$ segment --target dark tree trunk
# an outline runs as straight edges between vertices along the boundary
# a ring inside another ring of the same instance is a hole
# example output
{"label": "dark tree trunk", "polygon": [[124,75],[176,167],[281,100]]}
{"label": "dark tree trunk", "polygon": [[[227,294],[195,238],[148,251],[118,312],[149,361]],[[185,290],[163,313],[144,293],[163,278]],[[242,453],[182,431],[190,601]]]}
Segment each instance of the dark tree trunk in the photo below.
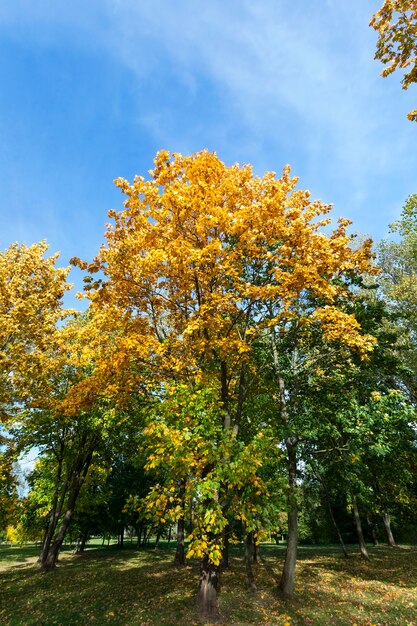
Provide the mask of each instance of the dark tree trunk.
{"label": "dark tree trunk", "polygon": [[316,477],[317,477],[321,484],[325,501],[327,505],[330,516],[330,518],[335,529],[345,558],[349,556],[340,530],[335,518],[331,502],[331,498],[329,492],[325,483],[320,474],[313,470]]}
{"label": "dark tree trunk", "polygon": [[209,563],[208,556],[206,556],[201,560],[200,571],[200,579],[197,602],[199,616],[202,620],[211,621],[216,620],[219,616],[219,611],[217,601],[217,596],[219,581],[219,568]]}
{"label": "dark tree trunk", "polygon": [[176,550],[174,560],[175,565],[185,565],[185,558],[184,537],[185,533],[184,532],[184,518],[182,515],[177,522],[177,529]]}
{"label": "dark tree trunk", "polygon": [[292,597],[294,591],[295,573],[297,556],[298,540],[298,509],[296,493],[296,475],[297,471],[296,454],[295,445],[289,437],[286,442],[288,458],[288,477],[289,481],[288,504],[289,508],[288,515],[288,534],[287,547],[284,565],[279,587],[282,594],[286,597]]}
{"label": "dark tree trunk", "polygon": [[73,550],[73,554],[78,554],[80,550],[79,550],[81,543],[81,538],[82,537],[78,536]]}
{"label": "dark tree trunk", "polygon": [[390,547],[396,547],[396,543],[391,529],[391,525],[390,516],[388,513],[384,513],[382,518],[384,527],[387,537],[387,542]]}
{"label": "dark tree trunk", "polygon": [[181,511],[180,516],[177,521],[176,551],[174,559],[174,565],[185,565],[185,482],[183,479],[180,484],[179,491],[179,496],[181,504]]}
{"label": "dark tree trunk", "polygon": [[339,540],[343,553],[346,559],[349,556],[345,545],[338,525],[334,516],[333,510],[331,504],[329,500],[327,500],[330,516],[335,529],[338,536]]}
{"label": "dark tree trunk", "polygon": [[246,533],[245,541],[244,558],[246,571],[247,585],[249,590],[253,592],[257,590],[255,579],[253,571],[252,562],[254,559],[254,545],[253,532]]}
{"label": "dark tree trunk", "polygon": [[364,538],[360,516],[357,501],[356,495],[352,495],[352,501],[354,516],[355,525],[357,533],[361,556],[364,560],[369,560],[369,556],[367,550]]}
{"label": "dark tree trunk", "polygon": [[253,562],[255,563],[259,563],[261,562],[260,551],[260,546],[259,542],[254,541],[253,544]]}
{"label": "dark tree trunk", "polygon": [[228,524],[223,531],[222,534],[222,551],[221,570],[225,570],[229,568],[229,529]]}
{"label": "dark tree trunk", "polygon": [[119,539],[118,544],[119,542],[119,546],[122,550],[124,547],[124,526],[121,526],[120,529],[119,536],[118,534]]}
{"label": "dark tree trunk", "polygon": [[367,523],[371,532],[372,541],[374,546],[376,546],[379,544],[376,532],[376,526],[370,514],[368,512],[367,515]]}
{"label": "dark tree trunk", "polygon": [[151,534],[152,530],[152,528],[147,529],[145,525],[145,527],[143,531],[142,546],[145,547],[149,541],[149,538]]}
{"label": "dark tree trunk", "polygon": [[85,549],[86,543],[88,539],[89,531],[87,527],[78,537],[77,539],[75,551],[74,551],[76,554],[83,553]]}

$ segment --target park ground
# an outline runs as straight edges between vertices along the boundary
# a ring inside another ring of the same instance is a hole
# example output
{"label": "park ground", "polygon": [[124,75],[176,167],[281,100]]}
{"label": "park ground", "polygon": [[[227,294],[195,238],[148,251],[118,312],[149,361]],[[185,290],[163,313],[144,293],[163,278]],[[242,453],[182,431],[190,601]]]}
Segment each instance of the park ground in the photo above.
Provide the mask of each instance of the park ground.
{"label": "park ground", "polygon": [[[38,572],[35,563],[39,548],[33,545],[17,546],[0,546],[0,625],[5,626],[76,626],[80,625],[189,626],[198,624],[195,607],[195,597],[198,580],[198,562],[192,562],[181,568],[173,565],[173,547],[163,543],[157,551],[151,547],[139,550],[129,545],[122,550],[114,546],[105,547],[92,543],[83,555],[75,555],[68,549],[63,553],[56,571],[45,575]],[[282,626],[417,626],[417,546],[391,548],[380,546],[370,548],[370,562],[362,561],[356,548],[351,546],[349,559],[344,559],[336,547],[323,548],[306,546],[300,547],[295,597],[291,601],[280,598],[276,591],[284,555],[284,547],[267,544],[261,546],[262,562],[254,566],[258,591],[254,594],[247,591],[244,566],[239,551],[240,546],[235,546],[230,569],[223,574],[219,602],[222,625],[227,626],[271,625]]]}

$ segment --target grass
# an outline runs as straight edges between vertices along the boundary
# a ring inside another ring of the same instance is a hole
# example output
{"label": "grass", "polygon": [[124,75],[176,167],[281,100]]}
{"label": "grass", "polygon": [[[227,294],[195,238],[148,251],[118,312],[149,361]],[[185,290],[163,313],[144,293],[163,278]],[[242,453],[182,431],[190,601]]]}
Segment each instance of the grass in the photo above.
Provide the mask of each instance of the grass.
{"label": "grass", "polygon": [[[39,549],[33,546],[16,547],[0,546],[0,623],[5,626],[76,626],[80,625],[190,626],[198,623],[195,610],[195,595],[198,578],[198,565],[195,561],[182,568],[172,565],[173,553],[172,544],[158,550],[109,547],[91,546],[82,556],[74,556],[68,551],[63,554],[57,570],[44,576],[38,572],[34,563]],[[383,626],[417,626],[417,547],[405,547],[393,549],[385,547],[370,548],[371,560],[363,563],[353,547],[349,559],[344,559],[336,548],[301,547],[299,555],[295,598],[290,601],[280,598],[276,591],[284,555],[283,546],[262,545],[263,562],[255,566],[258,593],[247,593],[244,567],[237,547],[231,559],[231,568],[223,574],[219,602],[223,624],[227,626],[242,626],[267,624],[279,626]]]}

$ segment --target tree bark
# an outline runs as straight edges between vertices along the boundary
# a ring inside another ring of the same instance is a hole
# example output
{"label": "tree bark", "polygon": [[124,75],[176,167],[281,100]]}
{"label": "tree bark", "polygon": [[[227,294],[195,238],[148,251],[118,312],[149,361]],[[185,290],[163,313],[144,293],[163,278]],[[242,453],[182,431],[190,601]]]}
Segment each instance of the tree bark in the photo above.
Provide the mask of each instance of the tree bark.
{"label": "tree bark", "polygon": [[137,528],[137,547],[139,548],[141,547],[142,533],[143,523],[141,523]]}
{"label": "tree bark", "polygon": [[59,553],[72,517],[73,516],[75,501],[78,494],[75,495],[75,492],[71,492],[69,496],[69,501],[62,521],[58,531],[51,545],[45,560],[42,562],[41,569],[42,572],[47,572],[55,568]]}
{"label": "tree bark", "polygon": [[197,600],[197,604],[199,616],[202,620],[211,621],[216,620],[219,616],[219,611],[217,601],[217,597],[219,577],[218,566],[209,563],[207,554],[201,561],[200,570],[200,579]]}
{"label": "tree bark", "polygon": [[364,538],[360,516],[358,507],[357,503],[357,499],[355,494],[353,494],[352,499],[352,504],[353,508],[355,525],[357,533],[361,556],[364,560],[369,560],[369,556],[367,550]]}
{"label": "tree bark", "polygon": [[61,450],[62,454],[58,461],[58,465],[53,499],[51,511],[49,517],[47,526],[42,544],[41,551],[38,561],[41,565],[46,561],[51,543],[55,533],[61,515],[71,476],[71,472],[70,468],[67,468],[66,476],[64,481],[62,484],[63,450],[63,444],[61,444]]}
{"label": "tree bark", "polygon": [[387,537],[387,542],[390,547],[396,547],[396,543],[391,529],[391,525],[390,516],[388,513],[384,513],[382,518],[384,527]]}
{"label": "tree bark", "polygon": [[298,508],[296,494],[296,476],[297,470],[295,445],[289,437],[286,442],[288,458],[288,472],[289,484],[288,503],[289,507],[288,516],[288,534],[287,547],[283,571],[280,582],[279,589],[285,597],[292,597],[294,592],[295,572],[297,556],[298,540]]}
{"label": "tree bark", "polygon": [[253,545],[253,562],[255,563],[259,563],[261,562],[260,551],[260,546],[259,542],[255,542],[254,540]]}
{"label": "tree bark", "polygon": [[[287,547],[284,565],[279,586],[279,591],[286,597],[292,597],[294,592],[295,572],[297,556],[298,540],[298,510],[296,488],[297,471],[296,448],[299,438],[288,436],[285,442],[287,453],[288,485],[288,534]],[[280,372],[280,366],[276,337],[273,330],[270,336],[275,376],[279,394],[280,414],[282,422],[286,427],[290,427],[290,417],[288,411],[285,381]]]}
{"label": "tree bark", "polygon": [[81,540],[79,551],[81,553],[83,553],[85,549],[86,544],[89,536],[89,530],[90,529],[86,528],[82,535]]}
{"label": "tree bark", "polygon": [[372,538],[373,545],[376,546],[379,544],[376,532],[376,527],[374,522],[370,514],[368,512],[367,514],[367,523],[370,529]]}
{"label": "tree bark", "polygon": [[313,467],[313,472],[316,477],[320,482],[324,496],[325,501],[327,505],[331,520],[333,525],[335,529],[345,558],[348,558],[348,553],[339,527],[337,523],[334,515],[333,508],[331,502],[331,498],[326,484],[323,479],[317,471],[316,472]]}
{"label": "tree bark", "polygon": [[80,490],[88,472],[92,458],[93,452],[91,449],[86,456],[79,454],[76,466],[73,473],[73,479],[69,491],[67,504],[65,508],[66,510],[59,528],[46,554],[41,564],[41,571],[45,573],[55,568],[59,553],[61,548],[67,531],[74,512],[75,506]]}
{"label": "tree bark", "polygon": [[333,510],[329,499],[328,498],[327,502],[330,515],[332,522],[337,533],[342,550],[345,557],[346,559],[349,556],[345,545],[338,525],[334,516]]}
{"label": "tree bark", "polygon": [[181,512],[180,516],[177,521],[177,530],[176,547],[176,551],[174,559],[174,564],[183,566],[185,563],[185,482],[183,479],[180,484],[179,494],[181,503]]}
{"label": "tree bark", "polygon": [[248,589],[254,593],[257,589],[255,579],[253,571],[252,562],[254,559],[254,547],[253,532],[246,533],[245,542],[244,557],[246,573],[247,583]]}
{"label": "tree bark", "polygon": [[228,524],[222,532],[222,554],[221,567],[222,571],[223,571],[229,568],[229,534],[230,530]]}

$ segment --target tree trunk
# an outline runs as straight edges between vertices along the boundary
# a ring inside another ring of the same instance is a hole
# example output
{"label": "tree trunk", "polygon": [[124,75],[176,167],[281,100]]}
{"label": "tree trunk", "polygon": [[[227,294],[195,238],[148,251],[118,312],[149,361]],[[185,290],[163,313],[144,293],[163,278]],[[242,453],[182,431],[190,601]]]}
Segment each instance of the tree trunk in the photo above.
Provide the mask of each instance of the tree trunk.
{"label": "tree trunk", "polygon": [[152,528],[151,526],[148,530],[145,525],[145,527],[143,532],[142,545],[143,547],[147,547],[146,546],[149,541],[150,536],[152,532]]}
{"label": "tree trunk", "polygon": [[71,501],[66,508],[65,514],[58,531],[51,545],[45,560],[42,562],[41,569],[42,572],[47,572],[55,568],[56,563],[58,559],[59,552],[62,546],[63,541],[74,511],[74,507],[72,500],[77,498],[71,498],[72,494],[70,494]]}
{"label": "tree trunk", "polygon": [[370,529],[371,533],[372,541],[374,546],[377,546],[379,542],[377,537],[375,524],[370,514],[368,512],[367,514],[367,523]]}
{"label": "tree trunk", "polygon": [[85,549],[85,547],[89,537],[89,532],[88,527],[84,532],[81,539],[80,552],[83,553]]}
{"label": "tree trunk", "polygon": [[354,515],[355,525],[357,533],[361,556],[364,559],[369,560],[369,556],[367,550],[364,538],[360,516],[357,501],[356,495],[352,495],[352,502]]}
{"label": "tree trunk", "polygon": [[185,480],[181,480],[179,490],[179,494],[181,505],[181,511],[180,516],[177,521],[176,554],[175,552],[174,563],[176,565],[185,565]]}
{"label": "tree trunk", "polygon": [[222,571],[229,568],[229,534],[230,530],[228,525],[222,530],[222,554],[221,567]]}
{"label": "tree trunk", "polygon": [[89,532],[87,527],[77,538],[76,545],[74,551],[75,554],[79,554],[84,552]]}
{"label": "tree trunk", "polygon": [[391,528],[391,523],[390,516],[388,513],[384,513],[383,516],[383,523],[385,531],[386,532],[388,545],[391,547],[396,547],[396,545],[393,534]]}
{"label": "tree trunk", "polygon": [[63,460],[61,457],[57,470],[56,484],[53,499],[52,507],[44,537],[42,544],[41,551],[38,561],[41,564],[45,563],[49,552],[50,546],[56,530],[63,508],[72,474],[71,468],[67,468],[65,480],[62,484],[61,481]]}
{"label": "tree trunk", "polygon": [[345,545],[343,539],[341,532],[335,518],[331,502],[331,498],[329,492],[325,483],[320,474],[313,469],[314,475],[317,477],[321,484],[324,496],[328,509],[332,523],[335,529],[345,558],[349,556]]}
{"label": "tree trunk", "polygon": [[246,533],[245,541],[244,558],[246,571],[247,583],[248,589],[254,593],[257,589],[253,572],[252,562],[254,559],[254,547],[253,532]]}
{"label": "tree trunk", "polygon": [[[296,448],[299,438],[288,436],[285,442],[287,453],[288,487],[288,534],[287,547],[284,565],[279,586],[279,591],[286,597],[292,597],[294,592],[295,572],[297,556],[298,540],[298,510],[296,488],[297,471]],[[290,427],[290,418],[287,406],[287,393],[285,381],[280,372],[280,364],[276,337],[273,329],[271,335],[271,344],[275,376],[279,394],[280,415],[282,423],[287,427]]]}
{"label": "tree trunk", "polygon": [[289,507],[288,516],[288,534],[287,547],[284,566],[279,587],[279,589],[285,597],[292,597],[294,592],[295,572],[297,556],[298,540],[298,508],[296,494],[296,474],[297,470],[295,446],[290,438],[286,440],[286,445],[288,456],[288,474],[289,482],[288,503]]}
{"label": "tree trunk", "polygon": [[259,563],[261,562],[260,551],[260,546],[259,542],[254,541],[253,544],[253,562],[255,563]]}
{"label": "tree trunk", "polygon": [[41,571],[45,573],[55,568],[56,563],[58,559],[59,552],[61,548],[68,528],[73,515],[76,502],[81,488],[89,469],[91,463],[93,451],[91,450],[85,457],[79,455],[77,463],[73,473],[73,478],[69,492],[65,513],[58,531],[49,547],[48,551],[43,557],[41,564]]}
{"label": "tree trunk", "polygon": [[176,550],[174,560],[174,565],[184,565],[185,563],[184,533],[184,528],[185,524],[183,515],[177,520],[177,529]]}
{"label": "tree trunk", "polygon": [[217,595],[219,580],[219,567],[209,563],[207,554],[201,561],[200,570],[200,578],[197,602],[199,616],[202,620],[209,621],[216,620],[219,616],[219,611],[217,601]]}
{"label": "tree trunk", "polygon": [[78,536],[73,550],[73,554],[78,554],[80,550],[79,550],[81,543],[81,538],[82,537]]}
{"label": "tree trunk", "polygon": [[327,500],[328,506],[329,511],[331,519],[337,533],[342,550],[345,557],[346,559],[349,556],[345,545],[338,525],[334,516],[333,510],[329,500]]}

